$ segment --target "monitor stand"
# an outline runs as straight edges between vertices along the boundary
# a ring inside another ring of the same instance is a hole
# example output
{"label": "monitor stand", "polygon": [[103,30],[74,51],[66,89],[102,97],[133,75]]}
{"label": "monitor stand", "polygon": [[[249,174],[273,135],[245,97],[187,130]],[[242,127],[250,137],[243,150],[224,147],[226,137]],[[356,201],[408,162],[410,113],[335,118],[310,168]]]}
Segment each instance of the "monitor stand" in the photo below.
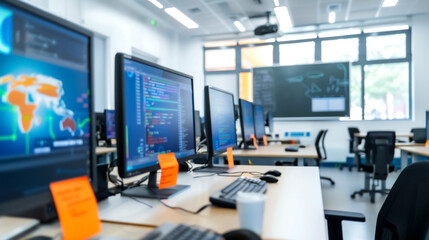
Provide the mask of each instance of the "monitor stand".
{"label": "monitor stand", "polygon": [[250,145],[245,142],[243,142],[243,150],[257,150],[257,148],[252,145]]}
{"label": "monitor stand", "polygon": [[150,172],[149,177],[148,184],[139,186],[124,190],[122,193],[122,195],[126,196],[146,198],[161,199],[167,199],[180,192],[190,187],[190,185],[177,185],[173,187],[163,189],[159,189],[157,183],[157,171],[154,171]]}
{"label": "monitor stand", "polygon": [[221,166],[214,166],[213,163],[213,158],[210,156],[209,155],[207,165],[203,166],[200,166],[193,169],[194,172],[200,172],[217,173],[226,172],[230,169],[226,166],[225,167]]}

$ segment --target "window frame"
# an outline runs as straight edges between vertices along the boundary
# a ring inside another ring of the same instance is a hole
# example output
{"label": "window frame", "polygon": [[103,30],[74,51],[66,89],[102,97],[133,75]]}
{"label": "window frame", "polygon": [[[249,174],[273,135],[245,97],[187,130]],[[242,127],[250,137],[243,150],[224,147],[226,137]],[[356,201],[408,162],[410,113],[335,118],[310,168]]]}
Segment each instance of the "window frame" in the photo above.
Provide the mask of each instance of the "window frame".
{"label": "window frame", "polygon": [[[398,121],[411,120],[414,118],[413,113],[414,104],[412,100],[413,87],[412,74],[412,57],[411,34],[412,28],[410,25],[408,29],[369,33],[365,33],[362,29],[359,34],[346,35],[342,36],[322,37],[311,38],[287,41],[278,41],[276,37],[275,42],[239,45],[237,40],[235,46],[213,47],[207,47],[203,46],[203,68],[205,76],[207,75],[224,74],[228,73],[232,74],[236,74],[237,83],[237,88],[239,91],[239,74],[242,72],[251,72],[253,69],[241,69],[241,49],[243,48],[269,45],[273,45],[273,66],[279,65],[280,52],[279,51],[280,45],[292,43],[313,42],[315,43],[314,63],[322,63],[322,41],[329,40],[337,40],[342,39],[357,38],[359,43],[358,56],[358,60],[350,63],[354,66],[360,66],[361,80],[361,93],[360,91],[361,100],[360,104],[362,109],[361,119],[344,119],[344,121]],[[408,93],[409,109],[408,118],[400,119],[365,119],[365,72],[364,70],[366,65],[397,63],[404,63],[404,62],[408,63]],[[391,35],[395,35],[396,34],[405,34],[405,48],[406,52],[404,58],[367,60],[367,52],[366,41],[367,37]],[[236,70],[220,71],[205,71],[205,50],[221,49],[225,49],[227,48],[234,48],[236,51]],[[206,80],[204,78],[204,84],[206,84]]]}

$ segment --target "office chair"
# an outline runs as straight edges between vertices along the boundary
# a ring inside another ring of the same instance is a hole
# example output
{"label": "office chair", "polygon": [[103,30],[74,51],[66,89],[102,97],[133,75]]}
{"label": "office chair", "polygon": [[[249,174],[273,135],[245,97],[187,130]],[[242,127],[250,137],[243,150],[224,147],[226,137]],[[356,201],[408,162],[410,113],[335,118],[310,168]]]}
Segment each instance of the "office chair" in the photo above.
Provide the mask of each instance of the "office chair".
{"label": "office chair", "polygon": [[[405,240],[411,239],[420,240],[429,239],[429,161],[415,163],[405,168],[399,176],[383,204],[378,214],[375,235],[375,240]],[[341,222],[344,220],[365,222],[365,216],[359,213],[325,210],[325,217],[328,223],[328,232],[330,240],[343,240]]]}
{"label": "office chair", "polygon": [[[360,133],[359,129],[356,127],[348,127],[349,138],[349,153],[353,153],[354,155],[354,162],[353,164],[348,166],[350,172],[351,170],[352,172],[353,167],[357,167],[358,172],[359,171],[363,171],[362,170],[360,166],[361,162],[361,155],[363,155],[365,151],[362,149],[360,149],[358,148],[361,143],[362,143],[362,139],[360,138],[359,137],[357,142],[355,142],[355,134]],[[342,170],[343,166],[344,165],[340,166],[340,170]]]}
{"label": "office chair", "polygon": [[414,141],[416,143],[425,143],[426,141],[426,128],[413,128],[412,127],[411,132],[413,135],[413,137],[410,137],[409,140],[410,142]]}
{"label": "office chair", "polygon": [[[316,135],[315,145],[318,157],[314,160],[316,160],[317,167],[318,165],[320,168],[321,161],[326,160],[327,158],[327,156],[324,141],[328,130],[320,130],[317,136]],[[335,185],[335,183],[332,179],[328,177],[320,176],[320,179],[330,181],[331,185]],[[322,155],[322,151],[323,149],[323,153]]]}
{"label": "office chair", "polygon": [[[375,199],[375,193],[388,194],[388,191],[385,187],[385,181],[387,177],[390,172],[394,171],[394,166],[390,163],[393,161],[395,144],[395,132],[389,131],[373,131],[368,133],[365,139],[365,149],[366,163],[360,165],[365,173],[365,188],[355,192],[351,196],[351,198],[355,198],[356,194],[363,195],[363,193],[369,193],[370,195],[371,203],[374,203]],[[381,182],[381,189],[377,190],[376,187],[376,182]],[[371,188],[369,187],[371,181],[372,183]]]}

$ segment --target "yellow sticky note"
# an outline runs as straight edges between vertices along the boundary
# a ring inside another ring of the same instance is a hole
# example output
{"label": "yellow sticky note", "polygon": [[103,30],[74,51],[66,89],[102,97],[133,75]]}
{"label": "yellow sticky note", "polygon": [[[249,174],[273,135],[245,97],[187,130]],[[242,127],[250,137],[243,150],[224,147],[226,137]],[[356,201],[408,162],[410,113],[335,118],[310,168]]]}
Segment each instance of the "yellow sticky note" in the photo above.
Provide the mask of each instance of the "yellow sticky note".
{"label": "yellow sticky note", "polygon": [[170,187],[176,186],[177,182],[177,179],[179,171],[179,165],[176,158],[174,153],[168,153],[166,154],[162,154],[158,155],[158,158],[161,169],[161,181],[160,179],[159,189],[162,189]]}
{"label": "yellow sticky note", "polygon": [[51,183],[50,188],[55,204],[59,218],[62,230],[64,240],[88,239],[101,231],[101,223],[98,214],[97,202],[87,176]]}

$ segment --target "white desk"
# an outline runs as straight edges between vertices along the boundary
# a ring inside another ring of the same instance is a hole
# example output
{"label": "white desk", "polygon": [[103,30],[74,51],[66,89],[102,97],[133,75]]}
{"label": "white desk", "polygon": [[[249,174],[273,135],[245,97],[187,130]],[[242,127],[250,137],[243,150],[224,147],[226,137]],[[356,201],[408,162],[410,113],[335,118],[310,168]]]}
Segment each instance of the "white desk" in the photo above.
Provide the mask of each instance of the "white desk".
{"label": "white desk", "polygon": [[[283,173],[278,183],[270,184],[266,194],[267,200],[265,208],[264,225],[262,237],[266,239],[326,239],[326,231],[318,167],[275,167]],[[143,226],[156,226],[168,221],[178,223],[195,224],[210,228],[221,233],[239,228],[238,214],[236,210],[216,207],[209,207],[196,216],[182,211],[169,209],[161,204],[156,200],[144,199],[137,199],[153,206],[151,208],[130,198],[117,195],[99,203],[99,209],[100,217],[104,222],[133,224]],[[236,178],[216,176],[196,179],[192,176],[204,175],[208,173],[181,173],[178,180],[178,184],[187,184],[192,185],[189,189],[165,201],[169,205],[182,207],[194,211],[204,205],[209,203],[209,196],[234,180]],[[273,168],[272,166],[238,166],[232,171],[257,171],[264,172]]]}

